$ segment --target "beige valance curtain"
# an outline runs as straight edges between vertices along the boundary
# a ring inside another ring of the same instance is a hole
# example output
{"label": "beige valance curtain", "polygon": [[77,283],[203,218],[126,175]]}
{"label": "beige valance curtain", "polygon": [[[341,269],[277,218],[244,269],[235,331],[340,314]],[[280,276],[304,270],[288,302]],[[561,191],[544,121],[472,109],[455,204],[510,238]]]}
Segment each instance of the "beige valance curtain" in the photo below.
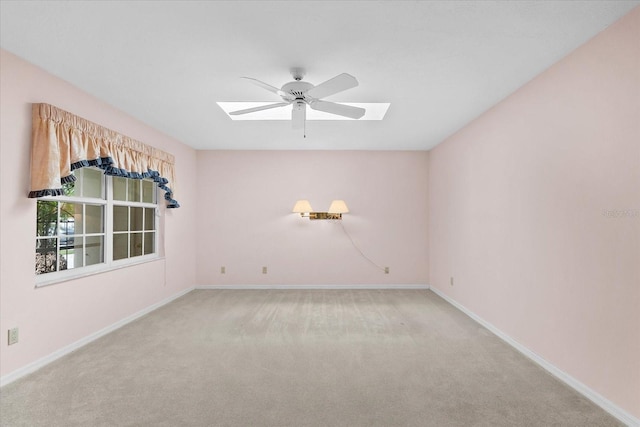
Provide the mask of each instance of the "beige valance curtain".
{"label": "beige valance curtain", "polygon": [[160,188],[164,190],[168,208],[176,208],[180,206],[173,196],[173,192],[169,186],[175,184],[174,161],[173,155],[147,145],[51,105],[42,103],[32,105],[31,189],[29,198],[63,195],[62,184],[75,181],[72,171],[84,167],[94,166],[103,169],[105,174],[136,179],[150,178],[154,180]]}

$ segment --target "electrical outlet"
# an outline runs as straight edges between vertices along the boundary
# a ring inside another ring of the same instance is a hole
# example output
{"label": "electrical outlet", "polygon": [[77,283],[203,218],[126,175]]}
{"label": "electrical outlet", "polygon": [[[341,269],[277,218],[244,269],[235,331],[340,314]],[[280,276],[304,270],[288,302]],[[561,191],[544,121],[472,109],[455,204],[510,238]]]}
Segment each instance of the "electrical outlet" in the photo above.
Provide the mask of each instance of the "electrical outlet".
{"label": "electrical outlet", "polygon": [[268,267],[264,266],[262,268],[262,274],[267,274],[267,268]]}
{"label": "electrical outlet", "polygon": [[390,270],[389,267],[385,267],[384,269],[384,273],[387,274],[389,274]]}
{"label": "electrical outlet", "polygon": [[225,266],[221,266],[220,271],[221,274],[225,274],[226,272],[226,268]]}
{"label": "electrical outlet", "polygon": [[454,278],[452,277],[450,277],[450,286],[454,286]]}
{"label": "electrical outlet", "polygon": [[19,332],[18,328],[13,328],[8,330],[8,345],[12,345],[18,343],[19,333]]}

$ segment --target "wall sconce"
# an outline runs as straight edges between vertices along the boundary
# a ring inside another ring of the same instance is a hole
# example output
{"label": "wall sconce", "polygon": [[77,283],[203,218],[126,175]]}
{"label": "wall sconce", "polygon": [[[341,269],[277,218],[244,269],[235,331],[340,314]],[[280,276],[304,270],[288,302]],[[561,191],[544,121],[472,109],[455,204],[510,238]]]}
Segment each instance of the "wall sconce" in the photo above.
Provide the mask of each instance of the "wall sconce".
{"label": "wall sconce", "polygon": [[325,219],[334,220],[342,220],[342,214],[349,212],[347,205],[343,200],[333,200],[327,212],[314,212],[308,200],[298,200],[295,204],[292,212],[299,213],[303,217],[309,218],[311,220]]}

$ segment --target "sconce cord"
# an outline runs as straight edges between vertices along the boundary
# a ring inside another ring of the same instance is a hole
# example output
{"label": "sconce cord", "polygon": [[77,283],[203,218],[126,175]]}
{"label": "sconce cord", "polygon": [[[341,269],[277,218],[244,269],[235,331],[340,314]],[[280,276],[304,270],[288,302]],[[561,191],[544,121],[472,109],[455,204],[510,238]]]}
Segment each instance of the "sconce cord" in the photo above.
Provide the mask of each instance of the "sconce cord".
{"label": "sconce cord", "polygon": [[359,252],[361,256],[374,266],[384,272],[385,268],[380,266],[373,261],[363,253],[363,252],[356,244],[344,226],[342,221],[337,221],[335,222],[339,222],[341,227],[343,231],[349,239],[354,248]]}

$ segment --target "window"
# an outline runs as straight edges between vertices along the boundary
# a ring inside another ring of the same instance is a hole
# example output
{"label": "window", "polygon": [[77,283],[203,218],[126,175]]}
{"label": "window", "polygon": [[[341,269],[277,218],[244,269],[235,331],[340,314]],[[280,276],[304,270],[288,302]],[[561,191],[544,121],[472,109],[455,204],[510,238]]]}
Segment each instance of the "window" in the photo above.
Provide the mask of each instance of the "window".
{"label": "window", "polygon": [[113,187],[113,259],[117,260],[152,254],[155,253],[155,243],[156,239],[155,218],[156,207],[155,202],[155,185],[153,181],[145,180],[137,180],[118,177],[112,177]]}
{"label": "window", "polygon": [[38,284],[45,284],[151,259],[157,258],[158,222],[156,216],[158,210],[156,184],[153,180],[105,176],[101,169],[85,167],[74,171],[75,181],[63,185],[64,195],[56,197],[42,197],[37,202],[36,251],[35,270]]}

